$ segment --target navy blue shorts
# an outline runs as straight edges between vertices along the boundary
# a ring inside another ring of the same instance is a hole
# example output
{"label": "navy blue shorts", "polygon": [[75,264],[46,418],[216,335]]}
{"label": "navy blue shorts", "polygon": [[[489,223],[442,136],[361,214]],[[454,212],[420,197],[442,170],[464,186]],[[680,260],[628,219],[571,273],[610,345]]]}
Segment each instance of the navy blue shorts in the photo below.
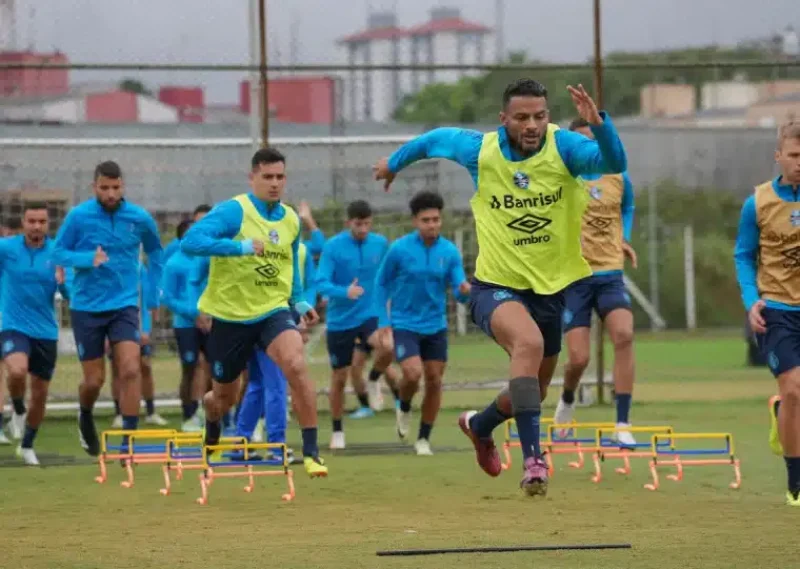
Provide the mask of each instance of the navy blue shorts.
{"label": "navy blue shorts", "polygon": [[518,290],[482,282],[473,278],[470,295],[469,306],[472,320],[485,334],[494,339],[491,327],[491,317],[496,308],[505,302],[514,301],[521,303],[526,309],[541,331],[544,341],[544,357],[556,356],[561,350],[562,324],[562,315],[564,308],[564,298],[563,291],[550,295],[541,295],[529,290]]}
{"label": "navy blue shorts", "polygon": [[780,375],[796,367],[800,367],[800,311],[794,311],[764,308],[762,314],[766,324],[766,334],[755,334],[758,344],[766,358],[769,368],[776,378]]}
{"label": "navy blue shorts", "polygon": [[594,275],[580,280],[570,285],[564,292],[565,299],[564,322],[564,332],[581,327],[591,327],[592,310],[596,311],[599,317],[603,320],[613,310],[622,308],[631,310],[631,300],[625,286],[622,274],[608,274],[606,275]]}
{"label": "navy blue shorts", "polygon": [[0,346],[2,346],[2,355],[4,359],[12,353],[25,353],[28,357],[28,373],[47,381],[51,380],[55,369],[58,353],[56,340],[38,339],[30,337],[20,332],[12,330],[7,330],[0,333]]}
{"label": "navy blue shorts", "polygon": [[352,362],[353,352],[356,347],[368,354],[372,352],[372,347],[368,343],[368,338],[378,329],[378,321],[377,316],[366,320],[357,327],[345,330],[334,331],[328,330],[326,333],[326,341],[329,358],[332,369],[338,369],[350,366]]}
{"label": "navy blue shorts", "polygon": [[196,365],[200,352],[208,358],[207,349],[207,342],[209,334],[195,327],[189,328],[175,328],[174,332],[177,344],[177,348],[182,365],[189,366]]}
{"label": "navy blue shorts", "polygon": [[71,317],[74,337],[80,361],[87,361],[102,358],[105,352],[105,343],[106,337],[111,345],[125,341],[140,342],[139,323],[139,309],[133,306],[117,310],[101,312],[91,312],[72,310]]}
{"label": "navy blue shorts", "polygon": [[411,331],[399,329],[393,329],[393,333],[396,361],[401,362],[406,359],[417,356],[423,361],[437,361],[446,362],[448,354],[448,337],[447,328],[431,334],[421,334]]}
{"label": "navy blue shorts", "polygon": [[291,313],[287,310],[281,310],[256,323],[244,323],[228,322],[214,319],[206,344],[207,357],[211,363],[212,375],[213,379],[220,383],[232,383],[246,369],[248,361],[252,357],[254,350],[266,350],[273,341],[282,333],[287,330],[297,330],[297,326]]}

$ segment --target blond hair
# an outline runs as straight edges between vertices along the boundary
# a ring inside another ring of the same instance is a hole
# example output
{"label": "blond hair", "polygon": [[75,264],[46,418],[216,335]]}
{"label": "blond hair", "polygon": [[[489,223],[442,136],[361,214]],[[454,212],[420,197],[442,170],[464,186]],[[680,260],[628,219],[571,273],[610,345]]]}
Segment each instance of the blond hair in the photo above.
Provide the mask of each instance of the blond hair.
{"label": "blond hair", "polygon": [[778,148],[781,148],[783,141],[792,139],[800,141],[800,120],[792,118],[780,126],[778,134]]}

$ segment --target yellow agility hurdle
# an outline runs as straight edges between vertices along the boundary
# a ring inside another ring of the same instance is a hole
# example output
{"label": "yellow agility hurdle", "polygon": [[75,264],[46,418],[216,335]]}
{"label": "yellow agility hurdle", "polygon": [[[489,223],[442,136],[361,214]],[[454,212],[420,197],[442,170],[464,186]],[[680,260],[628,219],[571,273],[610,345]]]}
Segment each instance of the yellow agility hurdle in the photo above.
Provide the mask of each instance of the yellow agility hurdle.
{"label": "yellow agility hurdle", "polygon": [[[675,430],[670,426],[634,426],[619,428],[615,426],[610,428],[602,427],[596,430],[594,453],[593,457],[594,467],[593,483],[598,483],[602,482],[602,472],[601,463],[608,459],[623,459],[623,466],[615,468],[616,473],[626,475],[631,474],[630,458],[652,458],[652,442],[638,443],[631,447],[621,448],[617,442],[608,435],[623,431],[634,433],[654,433],[664,435],[671,435]],[[667,444],[670,448],[674,448],[674,443],[669,439],[660,445]]]}
{"label": "yellow agility hurdle", "polygon": [[[650,470],[652,478],[652,483],[644,485],[646,489],[654,491],[659,488],[659,481],[658,468],[664,466],[673,466],[677,469],[675,474],[667,475],[668,479],[678,482],[682,480],[684,467],[691,466],[729,465],[733,467],[734,473],[734,481],[729,484],[730,489],[737,489],[741,487],[741,480],[740,461],[735,455],[734,439],[731,433],[672,433],[667,435],[661,434],[653,434],[651,441],[651,453]],[[675,440],[718,440],[723,444],[718,448],[692,449],[677,449],[673,447]],[[700,459],[684,458],[688,456],[712,456],[721,455],[726,458],[704,458]],[[660,442],[667,437],[672,444],[669,449],[662,449],[665,445]]]}
{"label": "yellow agility hurdle", "polygon": [[[288,492],[281,496],[282,500],[287,501],[293,500],[295,496],[295,489],[293,479],[293,471],[289,469],[289,463],[286,445],[281,443],[231,443],[203,446],[202,456],[204,472],[199,475],[202,495],[196,500],[199,505],[207,505],[210,486],[216,478],[248,478],[248,484],[244,487],[244,491],[249,493],[253,491],[255,486],[255,477],[283,475],[287,477]],[[253,452],[260,450],[279,450],[282,458],[281,470],[254,470],[254,467],[275,466],[275,461],[267,460],[252,460],[250,456]],[[214,452],[237,451],[243,452],[243,460],[220,461],[216,462],[209,459]],[[228,469],[242,469],[233,471],[219,472]]]}
{"label": "yellow agility hurdle", "polygon": [[[141,464],[157,462],[162,463],[166,456],[166,440],[181,435],[178,431],[171,429],[149,430],[128,430],[120,429],[103,431],[100,438],[101,450],[98,460],[100,472],[99,476],[95,477],[95,481],[101,484],[107,482],[108,474],[106,465],[108,461],[121,460],[122,466],[126,469],[127,479],[120,484],[127,489],[134,485],[133,464]],[[128,437],[128,445],[109,445],[109,438],[114,436]],[[164,444],[142,445],[137,449],[134,443],[138,440],[162,440]]]}
{"label": "yellow agility hurdle", "polygon": [[[549,470],[550,475],[554,474],[555,470],[552,456],[563,454],[577,456],[577,460],[570,461],[567,465],[571,468],[580,469],[584,467],[585,463],[584,452],[593,452],[595,445],[595,432],[590,436],[579,436],[580,431],[590,430],[594,431],[599,428],[613,428],[616,424],[607,422],[589,422],[585,423],[573,422],[574,423],[562,424],[552,423],[548,425],[545,439],[542,444],[546,452],[545,457]],[[572,431],[572,436],[555,436],[560,431]]]}
{"label": "yellow agility hurdle", "polygon": [[[162,468],[162,472],[164,480],[164,487],[160,489],[160,494],[167,497],[171,491],[171,472],[175,470],[175,479],[181,481],[185,470],[202,470],[206,468],[203,462],[203,453],[202,449],[204,437],[202,433],[181,433],[180,436],[170,439],[166,443],[166,458]],[[247,438],[243,437],[222,437],[219,444],[232,443],[247,443]]]}
{"label": "yellow agility hurdle", "polygon": [[[510,448],[520,448],[521,445],[515,432],[512,432],[512,427],[516,426],[515,420],[511,418],[504,423],[504,441],[502,446],[504,459],[501,465],[503,470],[507,470],[511,467],[512,459]],[[548,425],[553,423],[553,418],[542,418],[539,423],[543,426]]]}

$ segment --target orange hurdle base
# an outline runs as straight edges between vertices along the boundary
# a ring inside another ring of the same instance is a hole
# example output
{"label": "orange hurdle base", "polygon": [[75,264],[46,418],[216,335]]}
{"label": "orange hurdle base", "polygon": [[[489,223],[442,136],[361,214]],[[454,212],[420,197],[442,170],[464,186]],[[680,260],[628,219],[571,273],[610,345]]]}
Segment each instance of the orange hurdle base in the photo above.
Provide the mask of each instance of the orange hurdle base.
{"label": "orange hurdle base", "polygon": [[740,461],[734,458],[722,459],[704,459],[682,460],[678,457],[671,459],[657,461],[653,460],[650,461],[650,471],[652,479],[652,483],[647,484],[643,487],[652,491],[658,490],[660,486],[658,471],[658,467],[663,466],[672,466],[676,467],[676,473],[667,475],[667,479],[677,482],[683,481],[683,470],[685,466],[701,466],[724,465],[731,465],[734,470],[734,481],[729,484],[729,488],[734,489],[740,489],[742,481],[740,467]]}

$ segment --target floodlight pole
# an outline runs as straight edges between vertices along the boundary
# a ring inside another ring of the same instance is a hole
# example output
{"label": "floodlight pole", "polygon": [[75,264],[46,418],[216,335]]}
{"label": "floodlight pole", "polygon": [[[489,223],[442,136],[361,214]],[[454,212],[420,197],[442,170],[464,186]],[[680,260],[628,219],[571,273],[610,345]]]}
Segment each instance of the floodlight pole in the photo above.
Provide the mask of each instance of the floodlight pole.
{"label": "floodlight pole", "polygon": [[[598,108],[602,109],[604,105],[603,88],[603,64],[601,34],[601,0],[593,0],[594,56],[594,86],[595,100]],[[603,322],[599,321],[596,334],[596,367],[597,389],[597,401],[599,405],[605,403],[604,390],[604,373],[605,369],[604,358],[604,349],[605,331]]]}

